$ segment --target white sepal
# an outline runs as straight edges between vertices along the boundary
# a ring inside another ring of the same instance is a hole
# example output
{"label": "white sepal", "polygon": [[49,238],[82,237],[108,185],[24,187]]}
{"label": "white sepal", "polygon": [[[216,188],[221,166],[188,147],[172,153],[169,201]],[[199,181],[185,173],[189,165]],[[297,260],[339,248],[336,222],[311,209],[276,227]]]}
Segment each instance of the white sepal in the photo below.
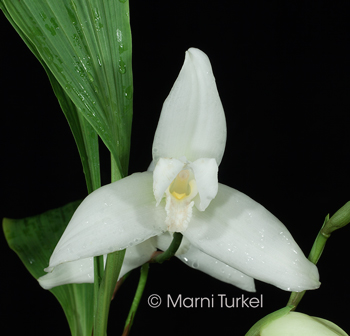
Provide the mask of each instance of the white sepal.
{"label": "white sepal", "polygon": [[65,262],[111,253],[140,243],[151,237],[159,234],[166,230],[165,220],[166,214],[163,207],[156,207],[152,186],[153,182],[153,175],[150,171],[131,175],[123,179],[98,189],[85,198],[74,214],[51,257],[49,266],[46,271],[51,271],[53,267]]}
{"label": "white sepal", "polygon": [[94,279],[93,258],[92,257],[64,263],[59,265],[52,270],[53,271],[37,279],[39,283],[44,289],[50,289],[57,286],[68,284],[77,283],[93,283]]}
{"label": "white sepal", "polygon": [[210,62],[206,54],[199,50],[191,47],[186,53],[184,64],[179,74],[169,95],[164,103],[155,135],[152,150],[153,160],[157,162],[159,158],[179,158],[184,155],[191,162],[201,158],[215,158],[218,164],[220,164],[224,151],[226,142],[226,124],[224,112],[220,98],[217,89]]}
{"label": "white sepal", "polygon": [[[254,279],[210,256],[196,248],[184,237],[183,238],[181,244],[175,256],[190,267],[205,273],[221,281],[228,283],[246,291],[255,292],[255,288]],[[169,233],[165,233],[154,238],[154,244],[160,249],[164,251],[170,246],[172,239],[172,234]]]}
{"label": "white sepal", "polygon": [[[45,289],[50,289],[54,287],[66,284],[79,283],[93,283],[94,281],[93,257],[90,257],[61,264],[55,267],[52,272],[46,274],[38,279],[39,284]],[[149,261],[152,255],[156,250],[155,246],[152,244],[152,240],[150,239],[138,245],[127,248],[121,270],[119,276],[118,280],[127,273]],[[106,262],[106,255],[104,255],[104,262]]]}
{"label": "white sepal", "polygon": [[273,215],[261,205],[242,193],[219,183],[219,190],[215,198],[203,213],[194,208],[191,223],[184,233],[191,243],[199,249],[224,263],[229,265],[254,278],[274,285],[282,289],[290,291],[299,291],[318,288],[320,284],[317,267],[307,259],[285,226]]}

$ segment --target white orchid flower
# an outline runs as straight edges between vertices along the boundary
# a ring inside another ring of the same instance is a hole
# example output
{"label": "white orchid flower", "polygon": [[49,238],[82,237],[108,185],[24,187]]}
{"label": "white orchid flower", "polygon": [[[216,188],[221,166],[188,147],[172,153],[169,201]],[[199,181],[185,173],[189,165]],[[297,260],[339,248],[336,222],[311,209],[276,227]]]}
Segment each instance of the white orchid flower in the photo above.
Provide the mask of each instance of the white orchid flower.
{"label": "white orchid flower", "polygon": [[327,320],[316,317],[312,317],[302,313],[294,312],[290,312],[280,318],[273,321],[265,327],[264,326],[260,332],[260,336],[279,336],[283,335],[296,336],[348,336],[348,334],[334,323]]}
{"label": "white orchid flower", "polygon": [[[190,265],[223,280],[248,290],[254,290],[253,278],[267,282],[285,290],[296,291],[318,288],[320,283],[317,267],[308,261],[284,225],[261,205],[239,191],[218,183],[217,172],[224,152],[226,140],[226,121],[208,57],[198,49],[191,48],[187,51],[183,67],[163,107],[153,143],[153,160],[149,171],[132,175],[94,191],[79,206],[52,254],[47,272],[52,272],[38,280],[47,287],[56,286],[55,279],[59,277],[74,280],[80,264],[84,260],[91,265],[93,256],[103,255],[127,248],[126,263],[136,267],[144,263],[148,253],[133,252],[129,263],[128,250],[143,243],[149,250],[149,258],[157,246],[164,248],[164,234],[179,232],[183,234],[187,247],[178,257]],[[226,276],[219,275],[226,266]],[[84,277],[91,282],[91,270],[88,266],[90,277]],[[232,275],[235,271],[239,272],[237,277]]]}

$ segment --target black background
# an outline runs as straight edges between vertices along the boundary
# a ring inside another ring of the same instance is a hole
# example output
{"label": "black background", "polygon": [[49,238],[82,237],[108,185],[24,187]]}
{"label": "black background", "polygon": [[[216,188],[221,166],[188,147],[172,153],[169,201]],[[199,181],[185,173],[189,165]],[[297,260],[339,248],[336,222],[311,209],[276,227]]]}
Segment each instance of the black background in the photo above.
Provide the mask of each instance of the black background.
{"label": "black background", "polygon": [[[286,225],[302,249],[307,255],[326,214],[333,213],[349,200],[349,38],[346,24],[350,14],[346,2],[290,1],[277,4],[272,2],[190,1],[134,1],[130,3],[133,40],[134,115],[130,167],[129,172],[145,171],[150,161],[153,136],[162,105],[182,65],[185,51],[190,47],[201,48],[210,58],[227,119],[228,136],[225,154],[219,172],[219,181],[245,193],[266,207]],[[43,69],[2,14],[1,25],[3,34],[2,71],[1,194],[1,217],[18,218],[34,215],[86,196],[85,182],[75,143]],[[149,294],[158,294],[165,300],[168,293],[185,297],[209,297],[224,293],[229,297],[240,297],[243,292],[189,268],[176,259],[162,265],[152,265],[144,294],[131,335],[141,335],[147,332],[157,335],[195,335],[205,333],[243,335],[259,319],[286,304],[289,294],[272,286],[256,281],[257,293],[246,296],[264,296],[264,308],[165,308],[152,309],[146,304]],[[8,334],[17,335],[28,332],[38,335],[69,335],[69,329],[60,306],[52,294],[42,289],[26,270],[1,235],[2,271],[2,321]],[[299,307],[299,311],[331,320],[349,332],[347,309],[342,310],[350,298],[348,287],[349,247],[350,228],[346,228],[333,234],[318,265],[322,284],[319,290],[307,293]],[[139,275],[135,270],[111,305],[109,335],[120,335]],[[108,180],[108,154],[102,151],[103,181]]]}

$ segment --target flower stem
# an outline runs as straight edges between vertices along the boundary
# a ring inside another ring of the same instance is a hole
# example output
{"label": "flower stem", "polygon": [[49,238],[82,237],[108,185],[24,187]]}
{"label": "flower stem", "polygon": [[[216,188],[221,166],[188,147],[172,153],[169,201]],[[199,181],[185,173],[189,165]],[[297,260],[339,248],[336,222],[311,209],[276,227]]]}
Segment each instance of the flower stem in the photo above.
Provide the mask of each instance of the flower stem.
{"label": "flower stem", "polygon": [[129,333],[137,310],[146,284],[148,273],[149,267],[149,263],[145,263],[141,268],[140,273],[140,277],[139,282],[129,313],[125,324],[124,331],[122,336],[127,336]]}
{"label": "flower stem", "polygon": [[[94,275],[95,279],[94,284],[94,329],[93,336],[105,336],[106,334],[110,304],[123,262],[125,253],[125,250],[110,253],[107,257],[106,267],[104,270],[104,265],[103,256],[94,257]],[[111,153],[111,183],[123,178],[114,159]]]}
{"label": "flower stem", "polygon": [[[329,220],[329,215],[327,215],[321,229],[318,234],[315,240],[309,255],[308,258],[310,261],[316,265],[324,249],[326,242],[330,235],[325,235],[324,233],[324,229],[326,226],[326,224]],[[287,305],[292,305],[295,307],[291,309],[294,311],[306,292],[307,291],[303,291],[299,292],[292,292],[288,301]]]}
{"label": "flower stem", "polygon": [[107,259],[106,266],[103,278],[99,289],[97,307],[95,315],[94,331],[93,334],[95,336],[106,336],[108,317],[109,312],[110,304],[113,294],[115,286],[117,282],[125,254],[125,250],[121,250],[123,251],[118,251],[108,254]]}
{"label": "flower stem", "polygon": [[98,303],[98,294],[101,282],[103,277],[104,271],[104,263],[103,256],[97,256],[93,258],[94,262],[94,317],[96,316],[96,312]]}
{"label": "flower stem", "polygon": [[160,263],[160,264],[174,256],[180,245],[183,237],[181,233],[177,232],[175,232],[173,236],[173,239],[168,249],[164,252],[160,254],[159,254],[151,259],[150,262],[156,263]]}
{"label": "flower stem", "polygon": [[[309,255],[308,259],[316,265],[322,254],[326,243],[332,232],[347,225],[350,221],[350,202],[347,202],[344,206],[337,211],[331,218],[327,215],[321,228],[316,238]],[[292,292],[287,305],[292,305],[295,307],[291,310],[295,310],[297,306],[306,292],[305,290],[301,292]]]}

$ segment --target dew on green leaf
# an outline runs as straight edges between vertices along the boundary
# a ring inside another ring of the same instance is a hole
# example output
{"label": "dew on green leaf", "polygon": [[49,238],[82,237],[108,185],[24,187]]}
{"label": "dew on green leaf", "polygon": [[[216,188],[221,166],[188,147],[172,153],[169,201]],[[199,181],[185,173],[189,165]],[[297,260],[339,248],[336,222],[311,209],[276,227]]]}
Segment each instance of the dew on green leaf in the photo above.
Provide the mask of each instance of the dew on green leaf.
{"label": "dew on green leaf", "polygon": [[117,40],[119,43],[122,42],[122,31],[118,29],[116,30]]}
{"label": "dew on green leaf", "polygon": [[53,56],[50,49],[47,47],[43,47],[43,50],[47,56],[50,60],[51,61],[53,60]]}
{"label": "dew on green leaf", "polygon": [[100,13],[99,15],[98,11],[96,7],[94,10],[94,21],[96,29],[96,31],[100,31],[101,28],[103,28],[103,25],[100,20],[101,20]]}
{"label": "dew on green leaf", "polygon": [[44,22],[47,18],[47,17],[44,12],[40,12],[39,16],[40,14],[40,16],[43,20]]}
{"label": "dew on green leaf", "polygon": [[130,86],[128,86],[125,90],[125,94],[124,92],[126,99],[131,100],[133,95],[133,89],[132,85]]}
{"label": "dew on green leaf", "polygon": [[97,57],[98,63],[101,68],[102,65],[101,61],[98,55]]}
{"label": "dew on green leaf", "polygon": [[62,73],[63,72],[63,68],[58,65],[57,63],[53,63],[54,67],[60,72]]}
{"label": "dew on green leaf", "polygon": [[94,80],[93,76],[88,72],[87,71],[87,75],[90,81],[93,82]]}
{"label": "dew on green leaf", "polygon": [[51,35],[54,36],[56,35],[56,31],[54,27],[50,26],[47,24],[45,24],[45,28],[49,31],[50,31]]}
{"label": "dew on green leaf", "polygon": [[59,28],[59,27],[54,17],[53,16],[50,20],[50,22],[53,24],[54,28],[57,28],[55,29]]}
{"label": "dew on green leaf", "polygon": [[123,44],[120,44],[119,47],[119,54],[121,54],[126,50]]}
{"label": "dew on green leaf", "polygon": [[123,60],[120,58],[119,61],[119,72],[123,74],[125,74],[126,70],[126,66]]}

